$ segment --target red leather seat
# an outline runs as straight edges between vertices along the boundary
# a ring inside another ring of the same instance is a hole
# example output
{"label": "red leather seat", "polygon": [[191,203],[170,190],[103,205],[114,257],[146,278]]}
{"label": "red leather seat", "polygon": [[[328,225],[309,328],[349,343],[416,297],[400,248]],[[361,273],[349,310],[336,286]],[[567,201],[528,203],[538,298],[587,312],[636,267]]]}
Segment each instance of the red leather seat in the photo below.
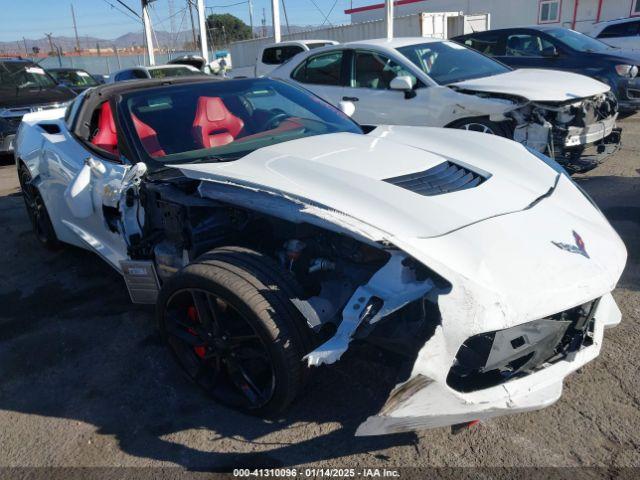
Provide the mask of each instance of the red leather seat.
{"label": "red leather seat", "polygon": [[115,123],[111,107],[109,102],[104,102],[101,107],[98,120],[98,130],[95,136],[91,140],[92,144],[99,148],[115,155],[118,155],[118,143]]}
{"label": "red leather seat", "polygon": [[199,97],[197,107],[195,118],[192,127],[192,133],[196,142],[204,148],[210,148],[225,145],[233,142],[244,126],[244,122],[229,111],[223,102],[219,97]]}
{"label": "red leather seat", "polygon": [[137,116],[132,113],[132,118],[134,126],[144,148],[151,157],[158,157],[165,156],[166,154],[159,142],[157,132],[150,126],[140,120]]}

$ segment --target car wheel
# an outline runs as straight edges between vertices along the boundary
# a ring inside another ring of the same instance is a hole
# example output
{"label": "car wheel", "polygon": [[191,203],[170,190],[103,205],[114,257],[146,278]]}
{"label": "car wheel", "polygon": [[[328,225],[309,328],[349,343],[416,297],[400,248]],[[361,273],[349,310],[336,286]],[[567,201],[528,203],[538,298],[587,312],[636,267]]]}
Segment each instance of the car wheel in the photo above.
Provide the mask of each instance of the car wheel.
{"label": "car wheel", "polygon": [[282,412],[296,396],[302,387],[307,369],[301,358],[312,348],[312,333],[303,317],[290,301],[296,296],[294,279],[275,262],[258,252],[238,247],[225,247],[207,253],[171,277],[162,287],[156,306],[160,331],[173,354],[190,379],[201,387],[218,402],[250,414],[269,417]]}
{"label": "car wheel", "polygon": [[450,128],[453,128],[496,135],[508,138],[512,138],[512,136],[505,125],[482,118],[477,119],[467,119],[456,122],[450,125]]}
{"label": "car wheel", "polygon": [[29,170],[25,165],[21,165],[18,171],[19,180],[27,212],[35,234],[38,240],[42,245],[51,250],[58,249],[61,245],[57,237],[47,210],[43,200],[37,188],[31,184],[32,177]]}

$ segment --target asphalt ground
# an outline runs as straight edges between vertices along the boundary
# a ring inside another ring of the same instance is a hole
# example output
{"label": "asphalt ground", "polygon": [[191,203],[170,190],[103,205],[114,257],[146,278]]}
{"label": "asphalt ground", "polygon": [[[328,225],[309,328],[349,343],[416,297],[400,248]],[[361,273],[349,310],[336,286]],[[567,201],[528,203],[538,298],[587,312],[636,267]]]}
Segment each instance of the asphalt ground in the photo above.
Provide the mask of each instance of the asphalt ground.
{"label": "asphalt ground", "polygon": [[640,163],[640,114],[622,121],[624,147],[601,166],[576,180],[592,195],[624,240],[629,253],[628,265],[614,295],[624,315],[621,325],[606,332],[603,350],[598,358],[567,379],[561,400],[546,410],[509,416],[485,422],[457,436],[446,428],[377,437],[353,438],[357,425],[383,403],[395,370],[373,349],[355,345],[337,365],[318,368],[306,391],[281,421],[270,422],[246,416],[215,404],[184,378],[158,337],[152,308],[132,305],[121,277],[94,254],[70,247],[54,253],[41,249],[31,231],[19,189],[15,167],[6,159],[0,171],[0,467],[180,467],[194,471],[222,471],[237,467],[327,466],[340,467],[599,467],[593,474],[610,476],[640,465]]}

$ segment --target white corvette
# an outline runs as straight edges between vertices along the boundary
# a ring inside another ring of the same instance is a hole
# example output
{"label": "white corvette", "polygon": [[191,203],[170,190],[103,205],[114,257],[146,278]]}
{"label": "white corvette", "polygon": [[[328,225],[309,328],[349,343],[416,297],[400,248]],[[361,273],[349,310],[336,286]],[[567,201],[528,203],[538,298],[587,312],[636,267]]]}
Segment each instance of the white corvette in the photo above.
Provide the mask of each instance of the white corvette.
{"label": "white corvette", "polygon": [[159,327],[180,364],[194,381],[221,402],[257,415],[279,415],[295,397],[308,368],[337,362],[355,339],[376,338],[377,349],[392,346],[410,358],[414,368],[399,380],[383,409],[361,425],[358,434],[370,435],[449,425],[466,425],[489,417],[546,407],[559,398],[565,377],[599,355],[605,327],[616,325],[622,317],[611,294],[625,265],[626,248],[600,211],[554,161],[513,141],[472,132],[420,127],[379,127],[366,134],[343,113],[299,88],[266,78],[223,81],[190,78],[117,83],[86,91],[68,109],[27,114],[16,139],[16,161],[27,208],[40,241],[52,248],[64,242],[94,251],[122,274],[134,302],[156,303]]}

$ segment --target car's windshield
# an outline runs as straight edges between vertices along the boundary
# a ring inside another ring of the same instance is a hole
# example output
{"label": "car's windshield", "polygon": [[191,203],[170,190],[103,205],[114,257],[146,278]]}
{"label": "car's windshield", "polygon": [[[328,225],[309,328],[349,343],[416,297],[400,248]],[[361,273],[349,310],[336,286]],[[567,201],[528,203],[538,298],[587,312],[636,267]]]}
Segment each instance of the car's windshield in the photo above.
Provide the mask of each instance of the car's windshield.
{"label": "car's windshield", "polygon": [[210,162],[235,160],[260,148],[295,139],[337,132],[363,133],[360,127],[343,113],[300,88],[282,82],[265,79],[244,79],[240,80],[203,82],[166,86],[123,94],[125,120],[143,156],[151,157],[152,163]]}
{"label": "car's windshield", "polygon": [[571,48],[583,52],[607,52],[614,48],[600,41],[578,32],[572,30],[561,28],[554,28],[552,29],[546,29],[545,32],[554,38],[565,44]]}
{"label": "car's windshield", "polygon": [[508,67],[473,50],[453,42],[443,41],[409,45],[396,49],[421,69],[438,84],[444,85],[461,81],[504,73],[510,71]]}
{"label": "car's windshield", "polygon": [[167,67],[165,68],[157,68],[149,69],[149,73],[152,78],[179,77],[184,76],[196,75],[200,75],[202,73],[199,71],[195,71],[189,68],[185,67]]}
{"label": "car's windshield", "polygon": [[98,82],[88,73],[82,70],[58,70],[48,72],[59,82],[63,82],[74,87],[90,87],[98,85]]}
{"label": "car's windshield", "polygon": [[19,62],[0,62],[0,87],[11,87],[20,89],[25,88],[50,88],[56,86],[56,82],[45,70],[33,63]]}

